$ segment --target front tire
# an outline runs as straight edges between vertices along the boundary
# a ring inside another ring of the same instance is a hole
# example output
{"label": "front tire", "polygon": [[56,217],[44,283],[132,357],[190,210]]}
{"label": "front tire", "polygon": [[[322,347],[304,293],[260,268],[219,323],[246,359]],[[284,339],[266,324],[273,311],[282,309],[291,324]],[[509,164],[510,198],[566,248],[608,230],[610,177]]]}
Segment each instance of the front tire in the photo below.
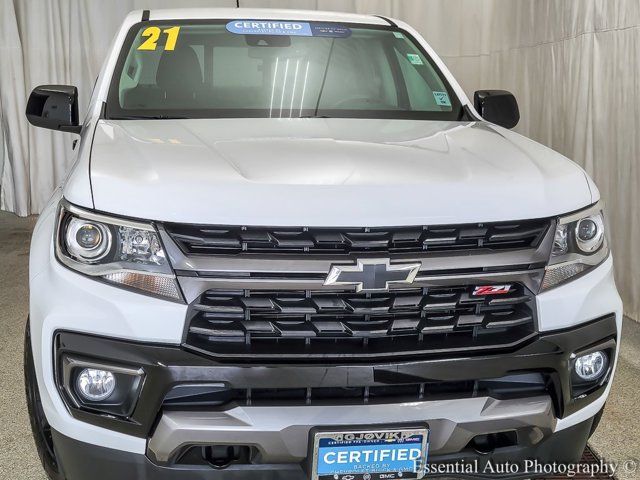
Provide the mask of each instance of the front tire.
{"label": "front tire", "polygon": [[30,324],[27,320],[24,343],[24,368],[25,388],[28,411],[30,419],[31,428],[37,451],[41,463],[46,473],[50,480],[66,480],[60,468],[55,451],[51,432],[51,428],[46,418],[42,404],[38,387],[32,350],[30,332]]}

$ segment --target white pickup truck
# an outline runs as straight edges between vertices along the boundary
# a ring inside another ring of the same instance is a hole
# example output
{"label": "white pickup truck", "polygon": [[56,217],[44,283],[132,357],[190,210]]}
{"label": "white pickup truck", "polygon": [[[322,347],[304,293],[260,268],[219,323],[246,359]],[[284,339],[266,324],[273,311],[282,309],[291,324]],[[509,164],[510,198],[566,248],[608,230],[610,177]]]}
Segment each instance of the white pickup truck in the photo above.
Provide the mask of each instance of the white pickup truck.
{"label": "white pickup truck", "polygon": [[428,44],[409,24],[383,17],[322,12],[228,9],[134,11],[125,19],[99,75],[84,122],[80,124],[76,87],[56,85],[36,87],[25,112],[33,125],[80,135],[71,171],[40,217],[33,236],[30,261],[30,317],[25,336],[25,380],[34,436],[43,465],[51,479],[228,479],[354,480],[407,479],[450,474],[496,478],[492,465],[515,464],[504,476],[534,477],[526,460],[576,462],[601,416],[616,365],[622,318],[599,192],[585,172],[566,158],[509,130],[520,120],[516,100],[508,91],[478,90],[472,103]]}

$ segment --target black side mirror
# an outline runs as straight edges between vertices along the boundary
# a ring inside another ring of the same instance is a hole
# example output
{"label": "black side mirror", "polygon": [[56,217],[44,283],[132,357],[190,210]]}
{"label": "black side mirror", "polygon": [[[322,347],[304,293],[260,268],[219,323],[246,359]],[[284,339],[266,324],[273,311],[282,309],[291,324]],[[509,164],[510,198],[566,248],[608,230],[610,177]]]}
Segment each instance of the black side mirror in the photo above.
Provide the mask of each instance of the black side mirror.
{"label": "black side mirror", "polygon": [[488,121],[509,129],[513,128],[518,124],[520,117],[517,101],[511,92],[500,90],[480,90],[475,92],[474,97],[474,106],[476,110],[484,119]]}
{"label": "black side mirror", "polygon": [[43,85],[35,88],[32,92],[27,102],[26,115],[28,120],[32,125],[49,129],[75,133],[79,134],[81,130],[79,123],[78,108],[78,92],[76,87],[64,85]]}

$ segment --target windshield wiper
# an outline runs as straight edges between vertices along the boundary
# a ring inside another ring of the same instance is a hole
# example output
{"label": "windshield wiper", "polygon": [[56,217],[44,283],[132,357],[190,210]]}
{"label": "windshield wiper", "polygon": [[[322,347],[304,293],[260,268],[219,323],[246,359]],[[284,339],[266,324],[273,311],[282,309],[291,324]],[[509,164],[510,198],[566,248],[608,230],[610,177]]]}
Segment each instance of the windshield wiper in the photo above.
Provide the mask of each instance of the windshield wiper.
{"label": "windshield wiper", "polygon": [[323,119],[333,118],[327,115],[302,115],[304,116],[296,117],[291,117],[294,118],[301,118],[305,119],[312,118],[325,118]]}
{"label": "windshield wiper", "polygon": [[145,119],[188,119],[189,117],[182,116],[164,115],[127,115],[123,116],[112,116],[108,119],[117,120],[124,120]]}
{"label": "windshield wiper", "polygon": [[315,108],[315,113],[317,116],[320,106],[321,99],[323,94],[326,82],[329,67],[335,43],[335,38],[332,38],[332,40],[327,59],[327,62],[325,67],[322,81]]}

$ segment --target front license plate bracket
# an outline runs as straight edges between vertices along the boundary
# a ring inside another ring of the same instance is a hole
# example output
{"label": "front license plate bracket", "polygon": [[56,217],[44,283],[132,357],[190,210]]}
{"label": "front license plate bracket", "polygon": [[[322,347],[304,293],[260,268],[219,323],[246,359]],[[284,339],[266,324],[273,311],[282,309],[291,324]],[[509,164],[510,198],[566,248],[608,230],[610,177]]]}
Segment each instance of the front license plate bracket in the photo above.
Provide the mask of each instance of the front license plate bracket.
{"label": "front license plate bracket", "polygon": [[407,480],[423,478],[426,470],[429,442],[429,425],[388,425],[356,427],[352,426],[311,429],[309,437],[308,471],[310,480]]}

